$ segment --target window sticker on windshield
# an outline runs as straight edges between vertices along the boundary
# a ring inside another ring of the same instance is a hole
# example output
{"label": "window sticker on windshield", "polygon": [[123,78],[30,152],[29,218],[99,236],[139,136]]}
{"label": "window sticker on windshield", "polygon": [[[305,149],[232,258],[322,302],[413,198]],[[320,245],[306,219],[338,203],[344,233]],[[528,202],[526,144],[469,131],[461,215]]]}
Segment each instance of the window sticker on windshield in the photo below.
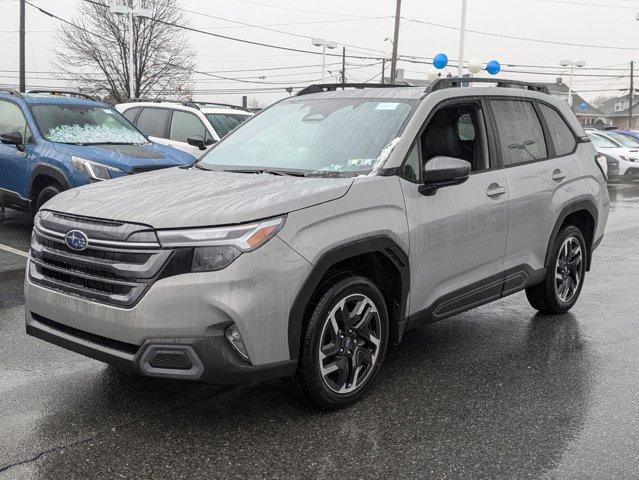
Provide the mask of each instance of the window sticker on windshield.
{"label": "window sticker on windshield", "polygon": [[394,110],[398,107],[399,103],[380,103],[376,106],[376,110]]}
{"label": "window sticker on windshield", "polygon": [[369,159],[351,159],[347,161],[347,165],[350,166],[369,166],[373,164],[375,160],[376,159],[367,158]]}
{"label": "window sticker on windshield", "polygon": [[116,113],[112,110],[107,108],[102,108],[104,109],[100,109],[104,112],[108,114],[112,114]]}

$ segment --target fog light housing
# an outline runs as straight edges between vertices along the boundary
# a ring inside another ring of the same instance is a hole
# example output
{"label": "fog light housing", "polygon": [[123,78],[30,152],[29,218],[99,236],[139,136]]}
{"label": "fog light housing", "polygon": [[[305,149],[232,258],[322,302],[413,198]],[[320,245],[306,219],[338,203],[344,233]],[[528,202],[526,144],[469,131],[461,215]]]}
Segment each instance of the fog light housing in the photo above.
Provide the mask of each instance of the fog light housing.
{"label": "fog light housing", "polygon": [[235,324],[234,324],[226,328],[225,333],[226,338],[234,349],[242,358],[248,362],[249,360],[248,354],[242,338],[238,328]]}

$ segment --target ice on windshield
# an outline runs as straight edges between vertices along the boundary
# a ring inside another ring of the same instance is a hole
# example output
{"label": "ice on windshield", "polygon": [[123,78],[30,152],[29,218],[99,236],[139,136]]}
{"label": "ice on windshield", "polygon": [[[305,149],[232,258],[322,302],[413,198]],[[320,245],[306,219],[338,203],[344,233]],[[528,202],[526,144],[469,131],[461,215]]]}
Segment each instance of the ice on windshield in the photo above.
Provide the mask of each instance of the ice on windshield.
{"label": "ice on windshield", "polygon": [[81,126],[77,125],[62,125],[52,128],[48,134],[48,139],[53,142],[68,143],[142,143],[146,141],[138,132],[120,126],[102,125],[85,125]]}
{"label": "ice on windshield", "polygon": [[129,123],[116,111],[109,107],[77,105],[35,105],[32,110],[41,133],[46,139],[53,142],[82,144],[97,143],[143,143],[147,140],[136,128]]}

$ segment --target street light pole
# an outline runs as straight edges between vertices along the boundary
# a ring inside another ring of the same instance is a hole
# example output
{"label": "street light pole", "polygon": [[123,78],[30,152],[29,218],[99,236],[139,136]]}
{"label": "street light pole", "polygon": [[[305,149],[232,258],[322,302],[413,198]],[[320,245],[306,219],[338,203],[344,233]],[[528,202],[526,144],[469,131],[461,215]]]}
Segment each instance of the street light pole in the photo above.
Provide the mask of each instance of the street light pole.
{"label": "street light pole", "polygon": [[573,86],[574,67],[582,68],[586,65],[585,61],[563,60],[559,62],[561,67],[570,67],[569,86],[569,93],[568,102],[572,110],[573,91],[572,84]]}
{"label": "street light pole", "polygon": [[463,77],[464,61],[465,37],[466,29],[466,20],[467,4],[467,0],[462,0],[462,11],[461,15],[460,36],[459,46],[458,65],[458,77]]}
{"label": "street light pole", "polygon": [[311,41],[312,45],[318,47],[322,47],[322,74],[321,78],[323,84],[325,81],[326,73],[326,48],[333,49],[339,45],[333,41],[328,41],[321,38],[313,38]]}
{"label": "street light pole", "polygon": [[135,86],[136,84],[134,48],[135,44],[134,39],[134,30],[133,21],[134,17],[147,18],[152,18],[152,13],[149,9],[135,8],[131,8],[125,5],[114,4],[109,7],[112,14],[119,15],[126,15],[128,24],[128,59],[129,81],[129,99],[135,98]]}

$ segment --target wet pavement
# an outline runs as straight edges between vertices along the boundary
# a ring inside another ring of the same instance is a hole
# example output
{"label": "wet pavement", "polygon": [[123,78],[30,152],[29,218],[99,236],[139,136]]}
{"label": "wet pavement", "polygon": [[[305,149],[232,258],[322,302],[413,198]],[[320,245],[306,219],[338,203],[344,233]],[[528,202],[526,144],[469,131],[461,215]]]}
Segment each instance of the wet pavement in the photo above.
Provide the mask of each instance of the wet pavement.
{"label": "wet pavement", "polygon": [[[237,387],[221,387],[140,378],[35,339],[24,334],[22,287],[25,258],[0,249],[0,479],[201,478],[269,478],[582,479],[639,479],[639,186],[616,185],[609,188],[613,204],[606,236],[596,253],[580,299],[571,313],[557,317],[537,315],[522,293],[410,333],[402,344],[391,349],[372,392],[360,403],[340,412],[322,413],[306,408],[279,382]],[[24,215],[11,214],[0,228],[0,244],[26,251],[31,229]]]}

